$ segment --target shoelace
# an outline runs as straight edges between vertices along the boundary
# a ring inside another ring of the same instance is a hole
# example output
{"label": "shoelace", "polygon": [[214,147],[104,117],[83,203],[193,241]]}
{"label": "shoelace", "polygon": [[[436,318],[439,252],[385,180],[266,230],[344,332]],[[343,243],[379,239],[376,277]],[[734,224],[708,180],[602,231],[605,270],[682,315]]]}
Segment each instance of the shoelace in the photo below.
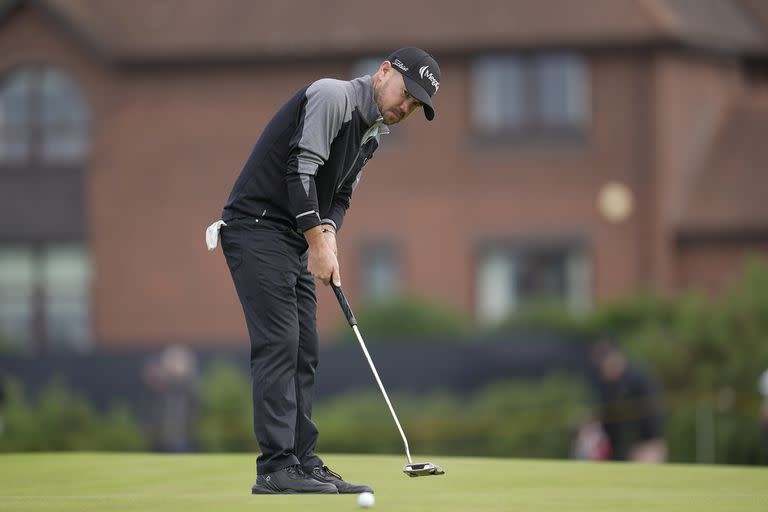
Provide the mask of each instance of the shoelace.
{"label": "shoelace", "polygon": [[286,470],[289,473],[294,473],[298,476],[302,477],[307,476],[303,468],[300,464],[296,464],[287,467]]}
{"label": "shoelace", "polygon": [[323,472],[327,473],[336,478],[340,480],[344,479],[338,474],[331,470],[326,466],[322,466],[320,470],[321,474]]}

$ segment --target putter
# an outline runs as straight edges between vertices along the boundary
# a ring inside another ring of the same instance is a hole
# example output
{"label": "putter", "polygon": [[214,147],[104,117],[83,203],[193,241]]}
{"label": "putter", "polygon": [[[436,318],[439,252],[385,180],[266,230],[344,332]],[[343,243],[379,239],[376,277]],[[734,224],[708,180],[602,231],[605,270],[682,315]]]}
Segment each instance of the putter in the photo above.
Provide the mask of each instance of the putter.
{"label": "putter", "polygon": [[442,468],[430,462],[418,463],[413,463],[411,456],[407,439],[393,407],[372,360],[358,328],[357,321],[345,296],[341,288],[336,286],[331,281],[331,286],[337,298],[345,317],[355,333],[363,352],[392,415],[403,441],[408,462],[403,468],[403,472],[410,477],[441,475],[445,473]]}

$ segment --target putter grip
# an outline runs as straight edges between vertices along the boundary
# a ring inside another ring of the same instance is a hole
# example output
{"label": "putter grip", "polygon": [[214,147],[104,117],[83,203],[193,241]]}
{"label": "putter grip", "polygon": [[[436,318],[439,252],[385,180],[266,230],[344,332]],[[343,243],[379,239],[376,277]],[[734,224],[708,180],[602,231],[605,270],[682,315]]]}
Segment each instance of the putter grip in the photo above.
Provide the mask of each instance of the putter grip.
{"label": "putter grip", "polygon": [[351,327],[357,325],[357,321],[345,296],[341,288],[336,286],[331,282],[331,286],[336,296],[342,310]]}

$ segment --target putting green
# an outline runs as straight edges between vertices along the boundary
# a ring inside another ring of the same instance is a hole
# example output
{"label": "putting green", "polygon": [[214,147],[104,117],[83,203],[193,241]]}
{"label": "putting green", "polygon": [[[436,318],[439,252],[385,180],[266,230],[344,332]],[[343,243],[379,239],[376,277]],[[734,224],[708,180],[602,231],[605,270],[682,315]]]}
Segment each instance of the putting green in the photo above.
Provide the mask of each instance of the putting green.
{"label": "putting green", "polygon": [[[441,512],[508,511],[542,512],[655,511],[686,512],[727,511],[768,511],[768,468],[678,465],[649,466],[612,463],[447,457],[420,457],[417,462],[429,460],[443,466],[447,475],[411,479],[400,472],[405,458],[395,456],[327,455],[326,463],[351,481],[369,483],[377,493],[374,510],[403,512],[432,510]],[[62,453],[58,454],[0,454],[0,511],[21,511],[185,511],[248,511],[263,510],[329,512],[358,510],[355,496],[337,495],[250,496],[250,486],[254,478],[254,457],[250,455],[180,455]]]}

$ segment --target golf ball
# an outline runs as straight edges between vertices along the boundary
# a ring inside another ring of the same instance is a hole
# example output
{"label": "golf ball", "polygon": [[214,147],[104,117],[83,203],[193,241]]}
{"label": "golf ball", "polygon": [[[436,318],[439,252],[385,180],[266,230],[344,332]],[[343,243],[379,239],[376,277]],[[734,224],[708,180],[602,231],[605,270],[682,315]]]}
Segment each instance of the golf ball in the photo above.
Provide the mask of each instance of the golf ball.
{"label": "golf ball", "polygon": [[373,506],[375,501],[373,493],[368,492],[364,492],[358,495],[358,505],[363,508],[369,508]]}

